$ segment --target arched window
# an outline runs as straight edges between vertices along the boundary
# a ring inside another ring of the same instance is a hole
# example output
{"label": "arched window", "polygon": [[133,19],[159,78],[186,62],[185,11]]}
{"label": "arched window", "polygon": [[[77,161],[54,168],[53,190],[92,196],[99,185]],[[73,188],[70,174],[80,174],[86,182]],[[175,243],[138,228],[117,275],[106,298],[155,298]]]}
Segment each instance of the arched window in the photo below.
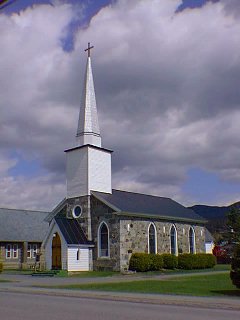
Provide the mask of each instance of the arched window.
{"label": "arched window", "polygon": [[99,257],[109,257],[109,231],[107,226],[105,222],[102,222],[99,227],[98,236],[98,243],[99,253]]}
{"label": "arched window", "polygon": [[156,229],[153,223],[152,222],[149,226],[148,233],[148,252],[151,253],[155,254],[157,253],[156,236]]}
{"label": "arched window", "polygon": [[194,230],[191,226],[189,230],[189,252],[192,254],[196,253],[195,252],[195,235]]}
{"label": "arched window", "polygon": [[177,255],[177,233],[176,228],[173,224],[170,231],[170,240],[171,254],[176,255]]}

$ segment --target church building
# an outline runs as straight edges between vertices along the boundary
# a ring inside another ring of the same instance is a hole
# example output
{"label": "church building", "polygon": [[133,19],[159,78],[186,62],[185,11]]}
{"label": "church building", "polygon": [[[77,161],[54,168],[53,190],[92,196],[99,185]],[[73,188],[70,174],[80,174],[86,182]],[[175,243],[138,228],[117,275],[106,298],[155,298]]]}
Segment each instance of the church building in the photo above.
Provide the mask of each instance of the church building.
{"label": "church building", "polygon": [[169,198],[148,195],[112,189],[111,176],[111,157],[112,151],[102,147],[101,136],[99,127],[90,53],[91,48],[89,43],[86,50],[88,54],[77,132],[77,143],[75,147],[65,150],[66,156],[66,197],[46,218],[49,224],[49,230],[42,244],[42,257],[45,261],[46,269],[64,269],[70,271],[105,270],[123,271],[128,269],[129,261],[132,253],[140,252],[153,253],[170,253],[176,255],[183,253],[196,253],[205,252],[205,220],[191,210]]}

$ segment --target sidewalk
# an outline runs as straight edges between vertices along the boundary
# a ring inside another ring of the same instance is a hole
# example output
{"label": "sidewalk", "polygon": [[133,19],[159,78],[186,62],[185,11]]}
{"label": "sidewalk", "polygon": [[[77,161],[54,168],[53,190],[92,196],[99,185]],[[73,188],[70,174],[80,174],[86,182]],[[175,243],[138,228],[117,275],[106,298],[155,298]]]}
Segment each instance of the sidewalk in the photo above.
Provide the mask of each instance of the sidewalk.
{"label": "sidewalk", "polygon": [[[179,274],[174,275],[143,276],[139,275],[121,276],[121,275],[99,278],[80,278],[76,277],[70,278],[61,278],[56,277],[48,278],[43,277],[39,278],[28,275],[20,275],[0,274],[0,280],[8,280],[13,282],[0,282],[0,296],[5,292],[12,292],[16,293],[27,294],[63,296],[67,298],[86,298],[119,301],[125,301],[137,303],[162,304],[168,305],[189,306],[193,307],[234,310],[240,310],[240,298],[210,297],[198,297],[174,295],[148,294],[109,292],[92,291],[72,290],[61,289],[39,288],[33,286],[47,285],[51,286],[71,284],[93,283],[128,281],[151,279],[158,279],[158,280],[175,277],[179,277]],[[190,276],[194,274],[186,274]]]}

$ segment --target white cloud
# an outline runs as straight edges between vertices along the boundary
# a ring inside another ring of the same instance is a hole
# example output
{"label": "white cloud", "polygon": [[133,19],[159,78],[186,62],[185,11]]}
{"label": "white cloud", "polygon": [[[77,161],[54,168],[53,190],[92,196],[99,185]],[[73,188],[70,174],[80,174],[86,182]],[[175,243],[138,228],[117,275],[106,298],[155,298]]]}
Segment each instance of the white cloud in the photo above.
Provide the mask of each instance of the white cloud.
{"label": "white cloud", "polygon": [[51,175],[28,179],[25,177],[15,177],[11,176],[5,177],[0,180],[0,199],[1,207],[17,208],[22,209],[28,209],[45,210],[49,211],[51,209],[62,200],[62,196],[65,192],[65,185],[61,183],[53,182],[53,178]]}
{"label": "white cloud", "polygon": [[[73,145],[77,124],[81,87],[81,80],[85,65],[84,49],[89,40],[95,46],[93,53],[93,66],[101,128],[104,146],[116,151],[113,157],[114,185],[119,188],[168,196],[189,204],[192,199],[181,190],[182,184],[186,181],[188,169],[194,166],[213,172],[226,181],[234,181],[238,187],[240,182],[239,169],[239,119],[240,95],[238,85],[240,78],[240,45],[238,37],[240,30],[240,21],[230,14],[230,2],[209,3],[200,9],[186,10],[176,14],[175,11],[181,0],[129,1],[124,0],[103,9],[92,19],[88,27],[77,31],[74,52],[65,52],[62,48],[62,38],[66,36],[67,25],[77,17],[71,4],[41,5],[12,16],[0,15],[1,34],[0,39],[1,54],[0,65],[0,145],[4,160],[0,161],[0,172],[6,172],[1,182],[0,203],[13,206],[41,208],[54,205],[57,198],[64,197],[64,157],[63,150]],[[10,156],[13,149],[27,159],[37,159],[47,175],[34,178],[7,176],[8,169],[16,163]],[[13,196],[17,191],[20,200],[15,201]]]}

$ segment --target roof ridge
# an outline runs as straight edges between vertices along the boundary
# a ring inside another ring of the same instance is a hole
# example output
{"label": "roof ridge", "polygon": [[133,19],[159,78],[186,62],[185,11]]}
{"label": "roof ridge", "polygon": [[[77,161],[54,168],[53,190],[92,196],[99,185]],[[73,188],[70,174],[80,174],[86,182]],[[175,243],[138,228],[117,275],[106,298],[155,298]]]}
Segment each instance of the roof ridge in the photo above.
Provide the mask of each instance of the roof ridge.
{"label": "roof ridge", "polygon": [[139,192],[130,191],[115,189],[111,189],[113,190],[122,192],[127,193],[129,193],[141,195],[153,197],[165,199],[169,199],[174,201],[176,201],[170,198],[171,197],[166,197],[155,195],[148,194]]}
{"label": "roof ridge", "polygon": [[50,213],[50,211],[37,210],[29,209],[20,209],[12,208],[0,207],[0,211],[2,208],[3,210],[16,211],[20,211],[31,212],[46,213]]}

